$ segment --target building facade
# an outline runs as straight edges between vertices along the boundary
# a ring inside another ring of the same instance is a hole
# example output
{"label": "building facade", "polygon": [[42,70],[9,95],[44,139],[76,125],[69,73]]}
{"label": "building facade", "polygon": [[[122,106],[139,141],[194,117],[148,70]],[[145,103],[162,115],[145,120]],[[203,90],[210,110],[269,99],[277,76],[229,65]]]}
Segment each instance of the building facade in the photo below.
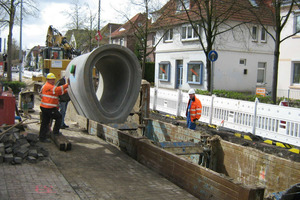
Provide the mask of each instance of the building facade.
{"label": "building facade", "polygon": [[[243,23],[243,20],[234,18],[226,20],[226,23],[219,25],[218,31],[223,33],[216,36],[213,48],[218,54],[217,60],[213,62],[212,71],[212,85],[213,89],[234,91],[251,92],[255,93],[256,89],[262,87],[270,92],[272,85],[273,62],[274,42],[269,37],[264,29],[257,23],[251,22]],[[155,85],[159,87],[175,89],[187,90],[191,88],[203,90],[207,90],[206,56],[199,41],[199,37],[195,32],[190,23],[174,18],[180,6],[180,0],[171,0],[167,4],[172,4],[175,9],[167,11],[173,15],[173,21],[164,16],[165,19],[158,19],[153,26],[157,29],[155,41],[160,41],[156,48],[155,56]],[[200,26],[198,30],[204,42],[205,31]],[[189,1],[185,1],[191,10],[193,5]],[[235,27],[227,32],[228,26]],[[272,31],[272,27],[268,26],[269,31]],[[247,18],[246,14],[240,18]],[[172,5],[165,5],[170,8]],[[170,21],[175,22],[170,25]]]}

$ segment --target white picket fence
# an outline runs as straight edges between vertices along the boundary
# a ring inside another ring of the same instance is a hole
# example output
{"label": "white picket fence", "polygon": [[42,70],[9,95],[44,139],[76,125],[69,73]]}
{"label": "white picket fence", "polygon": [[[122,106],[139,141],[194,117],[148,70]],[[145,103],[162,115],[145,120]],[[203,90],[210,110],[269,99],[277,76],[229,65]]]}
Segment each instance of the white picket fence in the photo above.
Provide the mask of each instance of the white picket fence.
{"label": "white picket fence", "polygon": [[[211,96],[199,95],[195,95],[202,101],[202,115],[199,121],[243,132],[251,133],[258,136],[269,139],[293,145],[300,147],[300,109],[296,108],[260,103],[259,101],[253,102]],[[188,94],[179,90],[173,90],[158,88],[150,88],[150,109],[177,116],[186,117],[186,109],[189,97]]]}

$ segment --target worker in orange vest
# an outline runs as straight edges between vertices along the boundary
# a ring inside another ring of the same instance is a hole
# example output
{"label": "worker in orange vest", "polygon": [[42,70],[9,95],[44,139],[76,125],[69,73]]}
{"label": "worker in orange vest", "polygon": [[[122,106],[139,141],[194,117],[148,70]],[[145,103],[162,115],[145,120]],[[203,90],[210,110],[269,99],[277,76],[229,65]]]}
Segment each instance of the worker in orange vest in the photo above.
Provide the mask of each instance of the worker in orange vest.
{"label": "worker in orange vest", "polygon": [[195,130],[196,128],[196,120],[199,120],[201,116],[202,110],[202,106],[201,101],[197,98],[195,94],[195,90],[194,89],[190,89],[188,93],[190,98],[188,104],[186,112],[187,120],[187,127],[190,129]]}
{"label": "worker in orange vest", "polygon": [[53,130],[53,134],[58,136],[60,128],[62,119],[62,116],[58,110],[59,106],[59,96],[66,93],[69,84],[67,83],[61,86],[55,86],[55,82],[56,76],[52,73],[48,73],[46,77],[47,81],[42,87],[41,90],[40,94],[42,98],[41,101],[40,108],[42,112],[42,120],[40,128],[39,139],[42,142],[50,142],[50,141],[47,137],[47,133],[49,130],[50,119],[55,119],[55,124]]}

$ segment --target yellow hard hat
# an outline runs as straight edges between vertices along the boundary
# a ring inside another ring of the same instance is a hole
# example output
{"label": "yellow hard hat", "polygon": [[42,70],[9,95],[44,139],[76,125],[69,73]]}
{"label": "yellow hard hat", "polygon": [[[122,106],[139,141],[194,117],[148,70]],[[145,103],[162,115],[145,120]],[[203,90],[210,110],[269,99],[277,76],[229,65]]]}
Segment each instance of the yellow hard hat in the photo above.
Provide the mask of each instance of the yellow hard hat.
{"label": "yellow hard hat", "polygon": [[56,79],[55,75],[52,73],[48,73],[46,77],[48,79]]}

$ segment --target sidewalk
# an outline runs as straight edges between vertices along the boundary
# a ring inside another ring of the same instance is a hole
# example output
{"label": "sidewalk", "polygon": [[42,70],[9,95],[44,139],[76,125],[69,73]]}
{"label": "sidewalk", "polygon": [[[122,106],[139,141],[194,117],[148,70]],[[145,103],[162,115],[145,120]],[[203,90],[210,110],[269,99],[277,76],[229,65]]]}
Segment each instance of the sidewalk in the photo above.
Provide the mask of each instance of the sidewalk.
{"label": "sidewalk", "polygon": [[[69,140],[72,144],[72,150],[66,152],[58,150],[54,143],[43,144],[50,154],[45,160],[32,164],[25,162],[20,165],[12,165],[5,163],[0,164],[0,200],[21,200],[50,199],[61,200],[94,199],[127,200],[153,199],[168,200],[197,199],[189,193],[142,165],[114,147],[96,136],[88,135],[85,131],[81,130],[73,123],[69,122],[70,128],[61,131]],[[39,124],[30,124],[27,129],[33,133],[38,133],[39,128]],[[35,108],[34,118],[38,117],[39,108]]]}

